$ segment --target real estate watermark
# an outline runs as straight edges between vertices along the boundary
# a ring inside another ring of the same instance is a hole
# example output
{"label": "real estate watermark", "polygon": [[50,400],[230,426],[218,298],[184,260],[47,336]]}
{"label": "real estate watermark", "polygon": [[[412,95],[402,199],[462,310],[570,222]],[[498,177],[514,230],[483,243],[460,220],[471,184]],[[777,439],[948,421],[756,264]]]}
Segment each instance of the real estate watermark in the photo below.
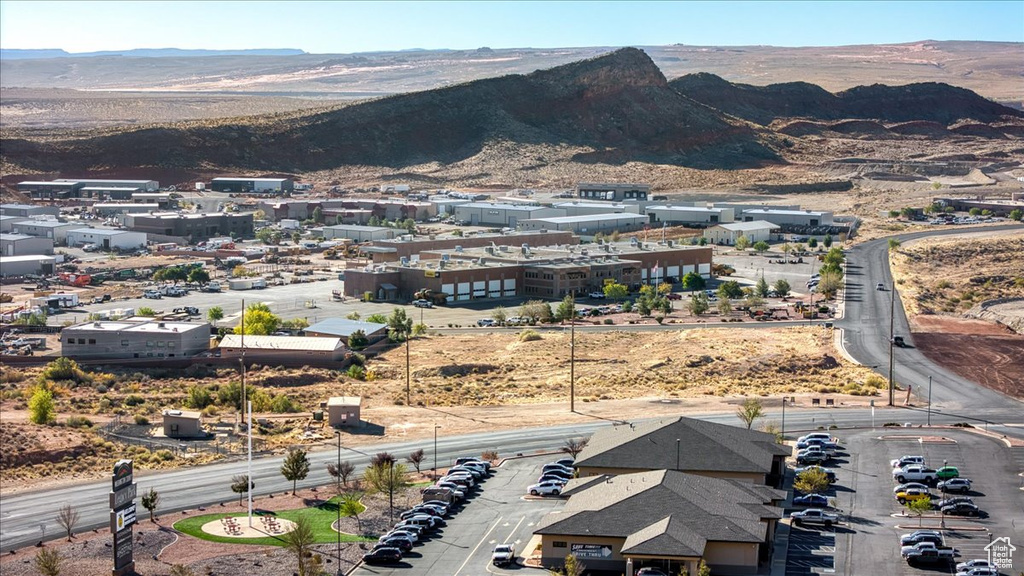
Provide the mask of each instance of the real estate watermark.
{"label": "real estate watermark", "polygon": [[1010,538],[1003,536],[992,541],[984,548],[988,554],[988,560],[990,564],[999,569],[1012,569],[1013,559],[1012,561],[1013,553],[1016,549],[1010,542]]}

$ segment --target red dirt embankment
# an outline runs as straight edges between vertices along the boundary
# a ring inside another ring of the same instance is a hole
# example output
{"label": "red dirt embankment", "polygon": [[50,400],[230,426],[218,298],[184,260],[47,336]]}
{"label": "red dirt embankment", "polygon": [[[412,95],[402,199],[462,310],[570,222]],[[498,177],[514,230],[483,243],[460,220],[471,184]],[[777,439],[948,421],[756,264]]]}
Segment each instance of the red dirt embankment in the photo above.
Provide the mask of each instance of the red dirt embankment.
{"label": "red dirt embankment", "polygon": [[961,376],[1003,393],[1024,399],[1024,336],[1015,333],[1003,326],[978,320],[969,320],[935,316],[919,316],[914,319],[913,337],[915,344],[926,357]]}

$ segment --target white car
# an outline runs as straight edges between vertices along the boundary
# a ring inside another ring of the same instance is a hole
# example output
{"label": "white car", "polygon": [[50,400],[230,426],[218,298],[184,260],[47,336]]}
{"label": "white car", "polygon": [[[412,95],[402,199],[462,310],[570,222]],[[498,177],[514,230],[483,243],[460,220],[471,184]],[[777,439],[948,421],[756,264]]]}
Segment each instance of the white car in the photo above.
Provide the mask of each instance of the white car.
{"label": "white car", "polygon": [[973,567],[975,568],[970,568],[957,572],[957,576],[1000,576],[999,569],[994,567]]}
{"label": "white car", "polygon": [[890,464],[892,468],[902,468],[911,465],[925,465],[925,459],[923,456],[909,455],[905,455],[897,459],[891,460]]}
{"label": "white car", "polygon": [[894,494],[910,489],[929,490],[929,486],[921,483],[913,482],[908,483],[900,484],[896,486],[893,490]]}
{"label": "white car", "polygon": [[527,488],[527,492],[531,495],[537,496],[540,495],[554,495],[556,496],[560,494],[565,484],[551,480],[547,481],[532,485]]}
{"label": "white car", "polygon": [[996,568],[993,564],[986,559],[974,559],[965,562],[957,563],[956,568],[957,574],[961,574],[970,573],[971,570],[980,569],[991,569],[995,570]]}

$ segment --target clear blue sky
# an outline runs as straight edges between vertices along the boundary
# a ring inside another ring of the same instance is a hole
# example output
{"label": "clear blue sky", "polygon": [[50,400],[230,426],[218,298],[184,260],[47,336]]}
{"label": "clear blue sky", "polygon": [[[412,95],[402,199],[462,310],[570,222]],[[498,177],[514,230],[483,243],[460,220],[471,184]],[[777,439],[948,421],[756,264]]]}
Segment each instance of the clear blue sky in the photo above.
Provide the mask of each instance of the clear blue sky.
{"label": "clear blue sky", "polygon": [[60,48],[72,52],[166,47],[220,49],[267,48],[297,48],[316,53],[341,53],[418,48],[470,49],[485,46],[493,48],[648,45],[652,44],[817,46],[910,42],[918,40],[975,40],[1024,42],[1024,1],[799,2],[584,2],[321,2],[241,1],[227,2],[87,1],[61,2],[2,0],[0,4],[0,48]]}

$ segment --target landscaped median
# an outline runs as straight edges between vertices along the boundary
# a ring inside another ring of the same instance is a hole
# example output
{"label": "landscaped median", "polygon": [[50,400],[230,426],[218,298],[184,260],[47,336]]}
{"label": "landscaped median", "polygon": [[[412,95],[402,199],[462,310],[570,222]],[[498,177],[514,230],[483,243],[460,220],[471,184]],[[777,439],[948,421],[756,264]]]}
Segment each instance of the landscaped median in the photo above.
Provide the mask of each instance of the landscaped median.
{"label": "landscaped median", "polygon": [[[223,513],[207,514],[186,518],[174,523],[173,527],[178,531],[203,540],[222,543],[285,546],[286,542],[284,535],[287,530],[272,534],[261,518],[277,520],[280,525],[285,526],[292,525],[300,519],[306,519],[312,528],[315,544],[337,543],[339,534],[333,527],[338,518],[338,498],[336,497],[310,507],[275,512],[263,510],[254,511],[253,528],[265,535],[258,537],[236,536],[231,535],[225,530],[219,535],[216,530],[202,529],[211,523],[218,528],[222,527],[220,520],[226,518],[235,518],[240,526],[248,526],[247,515],[243,513]],[[357,542],[373,540],[353,534],[341,533],[341,542]],[[342,513],[343,518],[349,516]]]}

